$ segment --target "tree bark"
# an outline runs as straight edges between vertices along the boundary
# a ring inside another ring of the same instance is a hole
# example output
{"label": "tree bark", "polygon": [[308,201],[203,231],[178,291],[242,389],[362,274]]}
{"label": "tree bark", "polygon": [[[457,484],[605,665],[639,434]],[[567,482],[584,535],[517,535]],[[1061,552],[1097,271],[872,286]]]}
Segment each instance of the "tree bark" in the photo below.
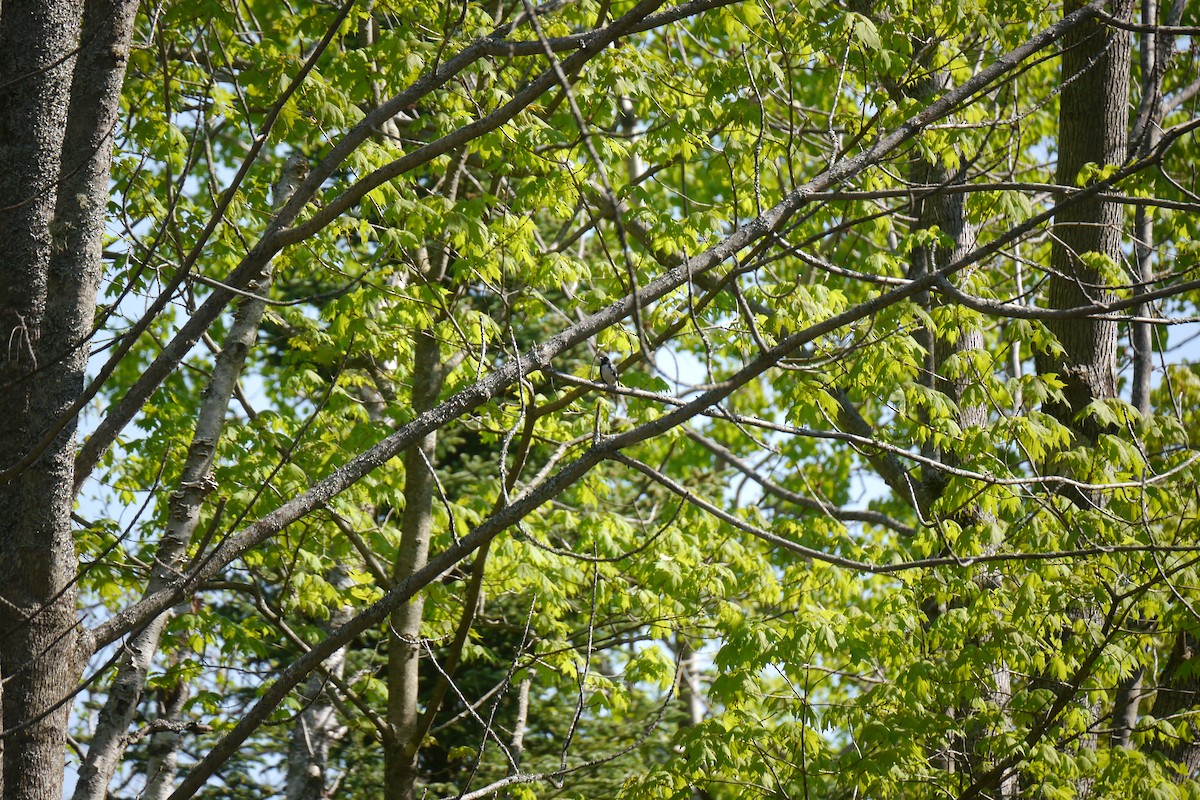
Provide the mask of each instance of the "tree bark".
{"label": "tree bark", "polygon": [[[46,319],[53,313],[47,297],[52,241],[51,227],[68,102],[70,61],[59,63],[77,43],[80,6],[76,4],[13,3],[4,4],[4,24],[0,26],[0,75],[22,77],[0,89],[0,235],[7,262],[0,287],[0,331],[9,345],[0,368],[5,414],[0,416],[0,452],[6,462],[15,461],[30,448],[30,428],[46,431],[56,420],[55,408],[45,401],[70,389],[71,368],[61,363],[39,373],[38,365],[53,361],[42,329],[61,326]],[[74,442],[68,433],[10,483],[0,488],[0,554],[0,664],[3,674],[3,727],[6,732],[28,725],[4,740],[4,800],[60,797],[66,709],[53,710],[78,670],[73,667],[74,567],[69,518],[70,502],[61,492],[65,458]]]}
{"label": "tree bark", "polygon": [[[216,487],[211,471],[219,442],[225,427],[229,403],[248,355],[255,344],[266,302],[248,297],[241,302],[218,355],[200,407],[193,436],[176,491],[170,495],[168,526],[157,546],[145,597],[161,591],[175,578],[200,520],[204,499]],[[137,709],[153,659],[157,653],[168,616],[164,613],[153,619],[127,641],[114,682],[109,691],[75,787],[74,800],[105,800],[109,783],[125,752],[127,731]],[[275,189],[274,206],[281,207],[307,172],[307,162],[293,158],[285,167]],[[268,265],[257,291],[267,293],[273,270]]]}
{"label": "tree bark", "polygon": [[[915,227],[920,230],[936,229],[946,243],[916,247],[908,272],[915,279],[941,270],[976,249],[978,232],[967,217],[964,194],[942,190],[962,182],[962,175],[953,171],[945,158],[926,159],[916,156],[909,176],[917,191],[928,193],[914,202]],[[953,334],[924,327],[915,334],[925,348],[925,361],[922,379],[926,386],[951,398],[957,406],[956,424],[963,430],[984,425],[987,419],[986,408],[980,404],[968,404],[964,399],[973,379],[968,375],[947,378],[945,364],[950,355],[982,350],[985,344],[982,330],[976,324],[957,327]],[[953,736],[931,759],[941,769],[951,772],[963,770],[974,778],[987,772],[994,765],[987,743],[988,729],[971,719],[969,710],[951,708],[951,713],[964,721],[965,736]],[[906,96],[926,102],[951,83],[949,71],[935,67],[932,60],[938,49],[929,41],[914,41],[914,49],[929,54],[917,67],[917,78],[900,89]],[[991,669],[991,685],[980,686],[981,699],[1004,707],[1011,695],[1011,672],[1003,662]],[[942,496],[948,483],[944,469],[924,465],[921,474],[923,494],[929,504]],[[924,456],[951,467],[959,465],[958,454],[935,445],[932,440],[921,447]],[[964,528],[993,522],[974,505],[958,509],[954,519]],[[1000,798],[1015,798],[1019,793],[1019,777],[1013,773],[1000,779]],[[986,589],[995,589],[999,583],[993,571],[983,571],[977,580]],[[916,299],[930,310],[942,304],[939,297],[926,293]],[[926,603],[930,624],[946,610],[944,606]]]}
{"label": "tree bark", "polygon": [[[1120,165],[1126,158],[1129,119],[1127,111],[1131,63],[1131,38],[1129,33],[1106,24],[1093,17],[1072,29],[1063,41],[1056,184],[1075,186],[1085,165]],[[1059,211],[1054,218],[1046,305],[1055,310],[1111,301],[1114,269],[1106,269],[1104,261],[1114,266],[1122,262],[1122,206],[1094,196]],[[1037,354],[1037,367],[1040,374],[1056,373],[1064,385],[1062,399],[1046,403],[1044,409],[1072,432],[1077,446],[1091,446],[1105,430],[1093,417],[1081,418],[1080,413],[1092,402],[1116,397],[1117,324],[1115,320],[1074,317],[1049,319],[1046,324],[1063,349],[1058,355]],[[1084,510],[1105,502],[1099,494],[1070,487],[1061,490],[1064,497]],[[1106,11],[1118,19],[1128,19],[1133,0],[1113,0]],[[1082,604],[1071,613],[1086,622],[1095,623],[1099,610]],[[1075,0],[1068,0],[1063,11],[1068,14],[1083,6]],[[1060,464],[1051,463],[1048,472],[1070,472]],[[1083,793],[1091,790],[1086,783],[1076,788]],[[1072,636],[1068,627],[1061,635]]]}
{"label": "tree bark", "polygon": [[[975,249],[978,234],[967,218],[963,195],[958,193],[938,193],[935,187],[960,181],[942,164],[922,164],[918,182],[935,193],[917,204],[918,227],[936,228],[953,243],[949,248],[931,246],[917,249],[913,272],[923,274],[939,270]],[[982,350],[984,346],[983,332],[977,325],[959,327],[953,340],[926,330],[928,385],[953,399],[958,409],[956,422],[961,429],[983,426],[987,418],[985,406],[965,403],[965,393],[972,380],[969,376],[945,377],[945,360],[952,354]],[[952,771],[960,767],[976,778],[991,769],[994,763],[988,748],[989,728],[970,720],[969,713],[960,709],[953,712],[960,717],[965,715],[966,739],[953,739],[937,757],[943,769]],[[1011,671],[1002,661],[991,670],[991,683],[979,687],[981,699],[1003,707],[1011,697]],[[939,469],[923,468],[922,480],[928,497],[939,498],[946,488],[946,475]],[[993,522],[994,518],[984,514],[974,505],[957,510],[955,520],[965,528]],[[1019,778],[1015,773],[1001,777],[999,798],[1016,798],[1019,793]],[[950,466],[958,466],[957,454],[926,446],[926,455]],[[996,589],[1001,585],[994,571],[985,570],[976,579],[985,589]],[[961,746],[963,753],[954,753],[955,746]],[[942,612],[937,608],[932,617]]]}
{"label": "tree bark", "polygon": [[[302,694],[306,705],[295,726],[288,755],[286,791],[286,800],[322,800],[328,796],[328,763],[331,744],[343,731],[331,693],[326,674],[340,678],[344,671],[347,647],[342,647],[323,662],[323,670],[311,673]],[[335,630],[354,616],[351,606],[344,606],[333,613],[323,627],[327,630]],[[327,578],[338,590],[347,590],[353,583],[345,569],[337,566]]]}
{"label": "tree bark", "polygon": [[1178,778],[1200,778],[1200,745],[1195,744],[1200,735],[1200,726],[1188,712],[1195,708],[1200,697],[1200,674],[1195,667],[1195,660],[1200,642],[1194,634],[1181,631],[1176,637],[1171,653],[1163,667],[1151,714],[1158,719],[1169,719],[1179,714],[1186,714],[1186,720],[1171,720],[1178,726],[1187,726],[1190,735],[1165,742],[1160,741],[1153,744],[1152,748],[1180,764],[1184,772]]}
{"label": "tree bark", "polygon": [[[1139,57],[1142,82],[1140,103],[1134,122],[1130,154],[1140,157],[1148,156],[1160,142],[1163,113],[1163,81],[1170,58],[1175,48],[1174,39],[1168,35],[1159,35],[1150,28],[1139,34]],[[1130,402],[1144,416],[1150,414],[1150,397],[1154,354],[1153,325],[1145,322],[1130,323],[1130,340],[1133,358],[1133,373]],[[1135,296],[1147,293],[1154,276],[1154,228],[1152,216],[1145,206],[1135,208],[1134,228]],[[1146,26],[1159,24],[1159,8],[1157,0],[1142,0],[1141,18]],[[1178,25],[1182,18],[1184,1],[1175,0],[1160,23],[1167,26]],[[1143,303],[1133,309],[1134,316],[1149,316],[1152,311],[1151,305]]]}
{"label": "tree bark", "polygon": [[[1074,186],[1083,167],[1090,162],[1100,166],[1121,164],[1126,158],[1131,41],[1130,33],[1108,26],[1093,18],[1072,29],[1064,39],[1056,184]],[[1095,197],[1073,205],[1055,215],[1047,305],[1057,310],[1111,300],[1113,296],[1102,268],[1086,259],[1093,254],[1121,263],[1122,211],[1120,204]],[[1039,356],[1038,371],[1058,374],[1065,385],[1063,402],[1049,404],[1047,410],[1089,443],[1102,431],[1092,420],[1076,421],[1075,416],[1093,400],[1116,397],[1116,366],[1117,322],[1110,319],[1069,318],[1048,320],[1048,325],[1065,351],[1058,357]],[[1132,0],[1114,0],[1108,12],[1119,19],[1128,19]],[[1068,0],[1063,12],[1070,13],[1083,5],[1076,0]]]}
{"label": "tree bark", "polygon": [[[684,720],[681,724],[681,728],[693,728],[700,725],[704,720],[705,712],[705,705],[700,677],[700,659],[687,640],[681,635],[675,643],[675,653],[678,666],[678,692],[679,700],[686,713]],[[711,795],[703,786],[692,785],[692,800],[711,800]]]}
{"label": "tree bark", "polygon": [[190,695],[189,684],[180,678],[170,689],[161,691],[158,700],[158,720],[165,721],[170,727],[152,734],[147,750],[146,785],[139,800],[165,800],[173,787],[178,770],[178,752],[182,744],[182,734],[176,726],[181,724],[184,708]]}
{"label": "tree bark", "polygon": [[1132,734],[1136,726],[1143,689],[1144,670],[1140,667],[1118,685],[1114,698],[1113,722],[1109,745],[1128,748],[1131,744]]}
{"label": "tree bark", "polygon": [[[1128,105],[1131,64],[1131,35],[1093,19],[1073,29],[1064,40],[1059,118],[1059,147],[1056,181],[1059,185],[1076,185],[1082,167],[1090,162],[1102,167],[1124,162],[1128,146]],[[1047,305],[1056,309],[1107,301],[1114,297],[1102,267],[1087,258],[1098,255],[1116,265],[1122,261],[1122,207],[1095,197],[1056,214],[1053,231]],[[1047,410],[1074,432],[1078,444],[1091,444],[1103,430],[1093,419],[1078,419],[1078,414],[1092,401],[1116,397],[1117,322],[1113,320],[1074,318],[1049,320],[1048,325],[1065,351],[1058,357],[1038,356],[1039,372],[1056,372],[1064,383],[1064,401],[1047,404]],[[1128,746],[1141,692],[1141,672],[1137,672],[1117,687],[1113,709],[1114,729],[1108,740],[1113,745]],[[1135,369],[1134,403],[1148,409],[1148,361],[1142,358],[1142,369]],[[1116,18],[1128,19],[1133,0],[1115,0],[1107,11]],[[1065,494],[1084,509],[1101,501],[1074,489]],[[1142,333],[1147,334],[1143,349],[1148,353],[1148,330],[1133,334],[1137,351]],[[1071,0],[1063,11],[1069,13],[1082,4]]]}
{"label": "tree bark", "polygon": [[9,345],[1,362],[0,452],[6,465],[18,462],[45,438],[51,444],[0,489],[0,587],[0,664],[3,672],[4,800],[61,799],[68,702],[91,648],[76,636],[75,554],[70,525],[75,420],[67,410],[82,390],[89,332],[100,278],[102,232],[107,199],[112,140],[136,3],[117,0],[64,0],[28,2],[5,0],[0,30],[0,196],[0,246],[7,263],[0,281],[0,334]]}
{"label": "tree bark", "polygon": [[[387,797],[406,800],[414,797],[418,766],[420,720],[418,694],[421,625],[423,614],[423,594],[417,593],[405,604],[397,608],[390,617],[388,660],[388,718],[392,732],[385,748],[385,787]],[[431,469],[436,453],[436,432],[430,431],[406,451],[404,459],[405,473],[404,490],[405,506],[401,524],[401,541],[394,568],[394,584],[399,585],[426,565],[432,529],[432,508],[435,490],[435,477]],[[412,399],[413,410],[419,414],[433,407],[441,390],[440,346],[432,330],[424,329],[415,334]]]}
{"label": "tree bark", "polygon": [[[1160,141],[1163,110],[1163,79],[1174,45],[1172,38],[1148,30],[1139,34],[1139,56],[1142,79],[1141,101],[1135,118],[1131,146],[1133,153],[1140,157],[1148,156]],[[1145,321],[1130,324],[1130,340],[1133,362],[1131,403],[1144,418],[1151,413],[1151,385],[1153,372],[1154,344],[1153,326]],[[1145,670],[1139,666],[1119,687],[1114,699],[1113,728],[1110,740],[1114,746],[1129,747],[1139,713]],[[1135,209],[1134,226],[1135,296],[1149,291],[1155,268],[1153,220],[1147,208],[1140,206]],[[1156,25],[1159,16],[1157,0],[1142,0],[1141,16],[1143,24]],[[1177,25],[1181,19],[1184,2],[1175,0],[1163,21],[1164,25]],[[1134,316],[1148,316],[1153,310],[1149,303],[1141,303],[1133,309]]]}

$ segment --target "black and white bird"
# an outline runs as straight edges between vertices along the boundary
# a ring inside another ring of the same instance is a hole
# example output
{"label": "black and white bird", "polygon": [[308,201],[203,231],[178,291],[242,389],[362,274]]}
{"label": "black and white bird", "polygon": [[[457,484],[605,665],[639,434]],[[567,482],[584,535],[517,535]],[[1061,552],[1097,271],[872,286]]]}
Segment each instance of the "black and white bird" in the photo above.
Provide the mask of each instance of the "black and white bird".
{"label": "black and white bird", "polygon": [[619,378],[615,368],[608,356],[603,354],[598,357],[599,365],[599,372],[602,382],[612,389],[619,385]]}

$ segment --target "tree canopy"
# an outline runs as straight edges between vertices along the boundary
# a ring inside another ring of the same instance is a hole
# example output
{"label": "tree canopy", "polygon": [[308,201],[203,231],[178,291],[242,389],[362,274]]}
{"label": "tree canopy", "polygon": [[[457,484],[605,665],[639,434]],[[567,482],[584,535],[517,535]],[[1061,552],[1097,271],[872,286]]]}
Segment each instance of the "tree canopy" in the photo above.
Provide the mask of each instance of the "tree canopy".
{"label": "tree canopy", "polygon": [[[788,2],[784,0],[198,1],[4,0],[0,10],[0,313],[6,338],[0,442],[0,644],[4,800],[139,798],[874,798],[1195,797],[1200,794],[1200,363],[1196,356],[1200,207],[1200,63],[1185,2]],[[620,383],[600,379],[599,357],[611,357]]]}

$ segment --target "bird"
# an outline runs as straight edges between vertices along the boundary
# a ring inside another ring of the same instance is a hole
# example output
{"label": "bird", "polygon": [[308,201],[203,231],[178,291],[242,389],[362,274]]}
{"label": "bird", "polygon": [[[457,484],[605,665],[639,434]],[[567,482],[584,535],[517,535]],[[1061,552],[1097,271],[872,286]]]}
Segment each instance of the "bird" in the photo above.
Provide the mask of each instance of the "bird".
{"label": "bird", "polygon": [[619,379],[615,368],[608,356],[603,354],[598,357],[600,378],[604,384],[611,388],[619,387]]}

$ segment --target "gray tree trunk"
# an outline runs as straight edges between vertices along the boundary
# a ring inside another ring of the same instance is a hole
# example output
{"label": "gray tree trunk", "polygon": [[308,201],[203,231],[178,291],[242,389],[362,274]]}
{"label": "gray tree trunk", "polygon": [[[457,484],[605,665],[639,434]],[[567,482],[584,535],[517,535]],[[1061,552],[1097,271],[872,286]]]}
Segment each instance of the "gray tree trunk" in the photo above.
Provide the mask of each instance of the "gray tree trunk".
{"label": "gray tree trunk", "polygon": [[[1154,743],[1153,748],[1183,766],[1183,774],[1178,778],[1200,778],[1200,747],[1196,743],[1200,728],[1190,713],[1195,709],[1200,698],[1200,673],[1197,669],[1195,662],[1200,642],[1193,634],[1181,632],[1176,636],[1172,652],[1163,667],[1151,714],[1158,719],[1170,719],[1176,726],[1187,726],[1190,736]],[[1174,719],[1177,715],[1187,715],[1186,720]]]}
{"label": "gray tree trunk", "polygon": [[[417,694],[421,645],[420,637],[424,596],[418,593],[406,604],[399,607],[390,617],[388,655],[388,719],[392,733],[385,747],[385,792],[390,799],[407,800],[414,797],[418,768],[420,717]],[[398,584],[423,567],[427,560],[432,527],[432,509],[436,486],[431,467],[435,459],[436,433],[430,432],[405,453],[404,511],[401,523],[401,541],[394,567],[394,582]],[[412,404],[414,412],[419,414],[433,407],[441,390],[440,347],[432,329],[416,332],[414,350]]]}
{"label": "gray tree trunk", "polygon": [[[0,454],[6,466],[17,462],[55,423],[58,409],[46,406],[52,395],[69,394],[73,370],[65,362],[51,367],[53,373],[36,371],[39,365],[56,359],[43,335],[65,323],[46,319],[53,314],[65,315],[65,309],[52,309],[47,293],[53,234],[51,229],[68,101],[70,62],[53,66],[77,44],[79,4],[44,7],[35,2],[17,4],[6,0],[0,34],[0,73],[6,85],[0,92],[0,243],[7,260],[0,287],[0,334],[9,345],[0,364],[4,414],[0,416]],[[70,500],[61,490],[74,437],[65,431],[45,454],[0,489],[0,592],[0,665],[3,675],[3,727],[6,732],[28,724],[3,742],[4,800],[60,798],[66,709],[53,709],[78,673],[70,630],[75,617],[74,564],[69,522]],[[35,776],[46,782],[40,790],[29,778]]]}
{"label": "gray tree trunk", "polygon": [[159,712],[158,719],[173,727],[153,733],[147,751],[146,786],[138,800],[166,800],[173,788],[178,769],[178,752],[182,744],[182,734],[177,726],[181,726],[184,708],[190,695],[188,683],[180,678],[170,689],[161,690],[158,698]]}
{"label": "gray tree trunk", "polygon": [[[286,800],[323,800],[329,796],[328,766],[330,747],[344,730],[339,718],[326,674],[339,678],[343,675],[347,649],[342,647],[322,663],[323,670],[312,672],[306,683],[301,697],[306,704],[295,725],[288,756],[286,790]],[[334,612],[324,627],[328,630],[334,630],[347,622],[353,615],[353,608],[346,606]],[[346,590],[354,584],[345,568],[335,568],[327,578],[339,590]]]}
{"label": "gray tree trunk", "polygon": [[[1063,40],[1062,72],[1064,84],[1060,102],[1056,184],[1074,186],[1083,165],[1090,163],[1101,165],[1120,164],[1126,158],[1132,37],[1127,33],[1092,19],[1072,29]],[[1055,216],[1048,295],[1050,308],[1070,308],[1111,300],[1110,280],[1084,257],[1091,253],[1106,256],[1119,265],[1122,257],[1122,206],[1113,202],[1093,197],[1061,211]],[[1093,421],[1075,424],[1074,415],[1095,399],[1112,398],[1116,393],[1117,322],[1113,319],[1052,319],[1047,324],[1066,351],[1058,358],[1039,357],[1039,371],[1057,373],[1064,383],[1065,403],[1050,404],[1047,410],[1086,441],[1092,441],[1100,431]],[[1108,12],[1120,19],[1128,18],[1132,0],[1115,0]],[[1068,0],[1063,13],[1070,13],[1083,5],[1077,0]]]}
{"label": "gray tree trunk", "polygon": [[[151,596],[167,587],[174,579],[201,518],[204,499],[216,487],[211,474],[215,454],[226,423],[228,408],[247,357],[255,343],[266,304],[263,300],[248,298],[241,301],[214,365],[212,375],[205,389],[191,443],[177,489],[170,496],[167,528],[158,544],[144,596]],[[126,750],[126,736],[142,696],[148,672],[157,653],[168,616],[165,612],[151,621],[127,640],[117,674],[109,691],[76,784],[74,800],[105,800],[109,783]],[[299,158],[290,160],[276,186],[274,204],[277,209],[283,205],[307,172],[307,163]],[[258,291],[268,292],[272,273],[268,265]]]}
{"label": "gray tree trunk", "polygon": [[[963,195],[958,193],[937,193],[935,187],[958,180],[941,164],[923,164],[917,182],[936,193],[919,202],[916,208],[919,228],[936,228],[954,244],[949,248],[927,247],[916,250],[913,271],[922,274],[938,270],[971,252],[976,247],[977,233],[967,218]],[[983,333],[976,325],[960,328],[953,342],[925,331],[929,385],[952,398],[958,407],[957,424],[964,430],[986,423],[986,410],[982,405],[965,403],[965,391],[972,381],[968,375],[949,380],[944,376],[946,359],[952,354],[981,350],[984,346]],[[935,755],[943,768],[951,771],[960,768],[977,777],[993,767],[987,746],[989,731],[983,726],[967,720],[965,738],[952,740],[943,752]],[[1005,664],[999,663],[992,670],[991,683],[981,688],[982,699],[1003,707],[1011,696],[1011,673]],[[946,486],[945,474],[935,469],[924,469],[922,477],[929,498],[940,497]],[[973,506],[961,510],[956,520],[965,527],[991,522]],[[1016,773],[1002,777],[1000,785],[1000,798],[1015,798],[1019,793],[1019,780]],[[951,466],[957,466],[958,458],[952,453],[926,447],[925,454]],[[994,574],[983,571],[978,580],[988,589],[999,585]],[[931,609],[931,616],[935,618],[941,609]]]}
{"label": "gray tree trunk", "polygon": [[[917,189],[931,194],[916,201],[914,211],[917,229],[937,229],[950,243],[949,247],[932,245],[916,248],[909,274],[915,278],[938,271],[974,250],[977,243],[977,231],[967,218],[964,194],[940,190],[962,182],[961,176],[954,174],[943,159],[916,161],[909,177]],[[984,405],[965,403],[965,391],[972,382],[971,376],[945,378],[945,361],[953,354],[981,350],[984,346],[983,332],[977,325],[959,328],[953,341],[927,328],[916,333],[926,350],[925,384],[953,399],[958,408],[957,423],[962,430],[983,425],[988,418]],[[967,719],[965,736],[951,737],[942,750],[931,756],[939,768],[949,771],[961,770],[973,776],[981,775],[993,766],[987,746],[987,729]],[[931,63],[923,63],[917,68],[924,74],[903,91],[910,96],[926,102],[951,83],[947,70],[934,70]],[[990,684],[981,688],[982,699],[1004,707],[1011,695],[1011,675],[1007,666],[999,662],[992,671]],[[931,502],[943,494],[948,476],[940,468],[922,467],[922,482],[925,496]],[[922,449],[925,456],[951,466],[958,466],[959,460],[955,453],[927,444]],[[957,521],[964,527],[991,522],[973,506],[958,512]],[[1019,794],[1019,778],[1014,774],[1000,778],[1000,798],[1013,798]],[[997,583],[993,574],[984,571],[978,580],[987,588],[994,588]],[[930,310],[941,303],[939,298],[925,295],[918,299]],[[945,609],[930,603],[928,609],[931,624]],[[932,56],[936,49],[917,41],[916,46]],[[954,708],[951,713],[962,718],[966,712]]]}
{"label": "gray tree trunk", "polygon": [[0,335],[8,345],[0,362],[0,461],[4,468],[20,467],[0,489],[0,664],[4,680],[3,705],[3,797],[7,800],[61,800],[65,735],[71,693],[92,647],[77,640],[74,581],[76,560],[70,526],[75,421],[67,410],[82,390],[90,329],[101,268],[101,238],[107,199],[112,137],[137,3],[106,0],[4,0],[0,39],[0,247],[6,267],[0,277]]}
{"label": "gray tree trunk", "polygon": [[[1131,143],[1134,154],[1140,157],[1148,155],[1159,142],[1163,112],[1163,77],[1174,46],[1172,36],[1157,36],[1152,30],[1139,33],[1139,56],[1142,79],[1141,102],[1135,120]],[[1131,403],[1144,417],[1150,414],[1154,351],[1153,326],[1143,321],[1130,324],[1130,335],[1133,364]],[[1110,742],[1115,746],[1129,747],[1139,713],[1145,671],[1138,667],[1119,687],[1114,699],[1113,726]],[[1147,208],[1140,206],[1135,209],[1134,232],[1135,278],[1139,284],[1134,294],[1145,294],[1154,275],[1154,224]],[[1158,0],[1142,0],[1141,16],[1143,24],[1152,25],[1159,21]],[[1175,0],[1162,23],[1168,25],[1179,25],[1184,5],[1183,0]],[[1153,310],[1150,304],[1142,303],[1134,307],[1134,316],[1148,316]]]}
{"label": "gray tree trunk", "polygon": [[[700,660],[697,654],[682,636],[677,639],[675,650],[678,667],[678,690],[679,700],[687,713],[681,727],[696,727],[704,721],[705,711],[704,697],[700,677]],[[704,787],[692,785],[692,800],[709,800],[711,796]]]}
{"label": "gray tree trunk", "polygon": [[[1128,149],[1128,106],[1132,43],[1129,33],[1094,20],[1075,28],[1063,41],[1062,79],[1064,83],[1059,112],[1059,147],[1056,182],[1061,185],[1074,185],[1084,164],[1106,165],[1123,163]],[[1059,212],[1055,218],[1048,292],[1050,308],[1069,308],[1111,300],[1111,278],[1085,259],[1096,253],[1119,265],[1123,257],[1122,206],[1095,197]],[[1079,443],[1091,443],[1102,430],[1093,420],[1077,420],[1076,414],[1094,400],[1116,397],[1117,322],[1110,320],[1075,318],[1049,320],[1048,325],[1066,351],[1058,358],[1038,357],[1039,372],[1056,372],[1065,384],[1065,402],[1048,404],[1047,410],[1073,431]],[[1141,692],[1141,673],[1136,673],[1120,685],[1114,697],[1112,745],[1128,746]],[[1128,19],[1133,0],[1116,0],[1107,11],[1117,18]],[[1080,491],[1067,495],[1084,508],[1099,501]],[[1148,390],[1147,360],[1142,360],[1134,380]],[[1148,403],[1148,394],[1134,388],[1135,404]],[[1063,11],[1069,13],[1082,4],[1072,0]]]}

